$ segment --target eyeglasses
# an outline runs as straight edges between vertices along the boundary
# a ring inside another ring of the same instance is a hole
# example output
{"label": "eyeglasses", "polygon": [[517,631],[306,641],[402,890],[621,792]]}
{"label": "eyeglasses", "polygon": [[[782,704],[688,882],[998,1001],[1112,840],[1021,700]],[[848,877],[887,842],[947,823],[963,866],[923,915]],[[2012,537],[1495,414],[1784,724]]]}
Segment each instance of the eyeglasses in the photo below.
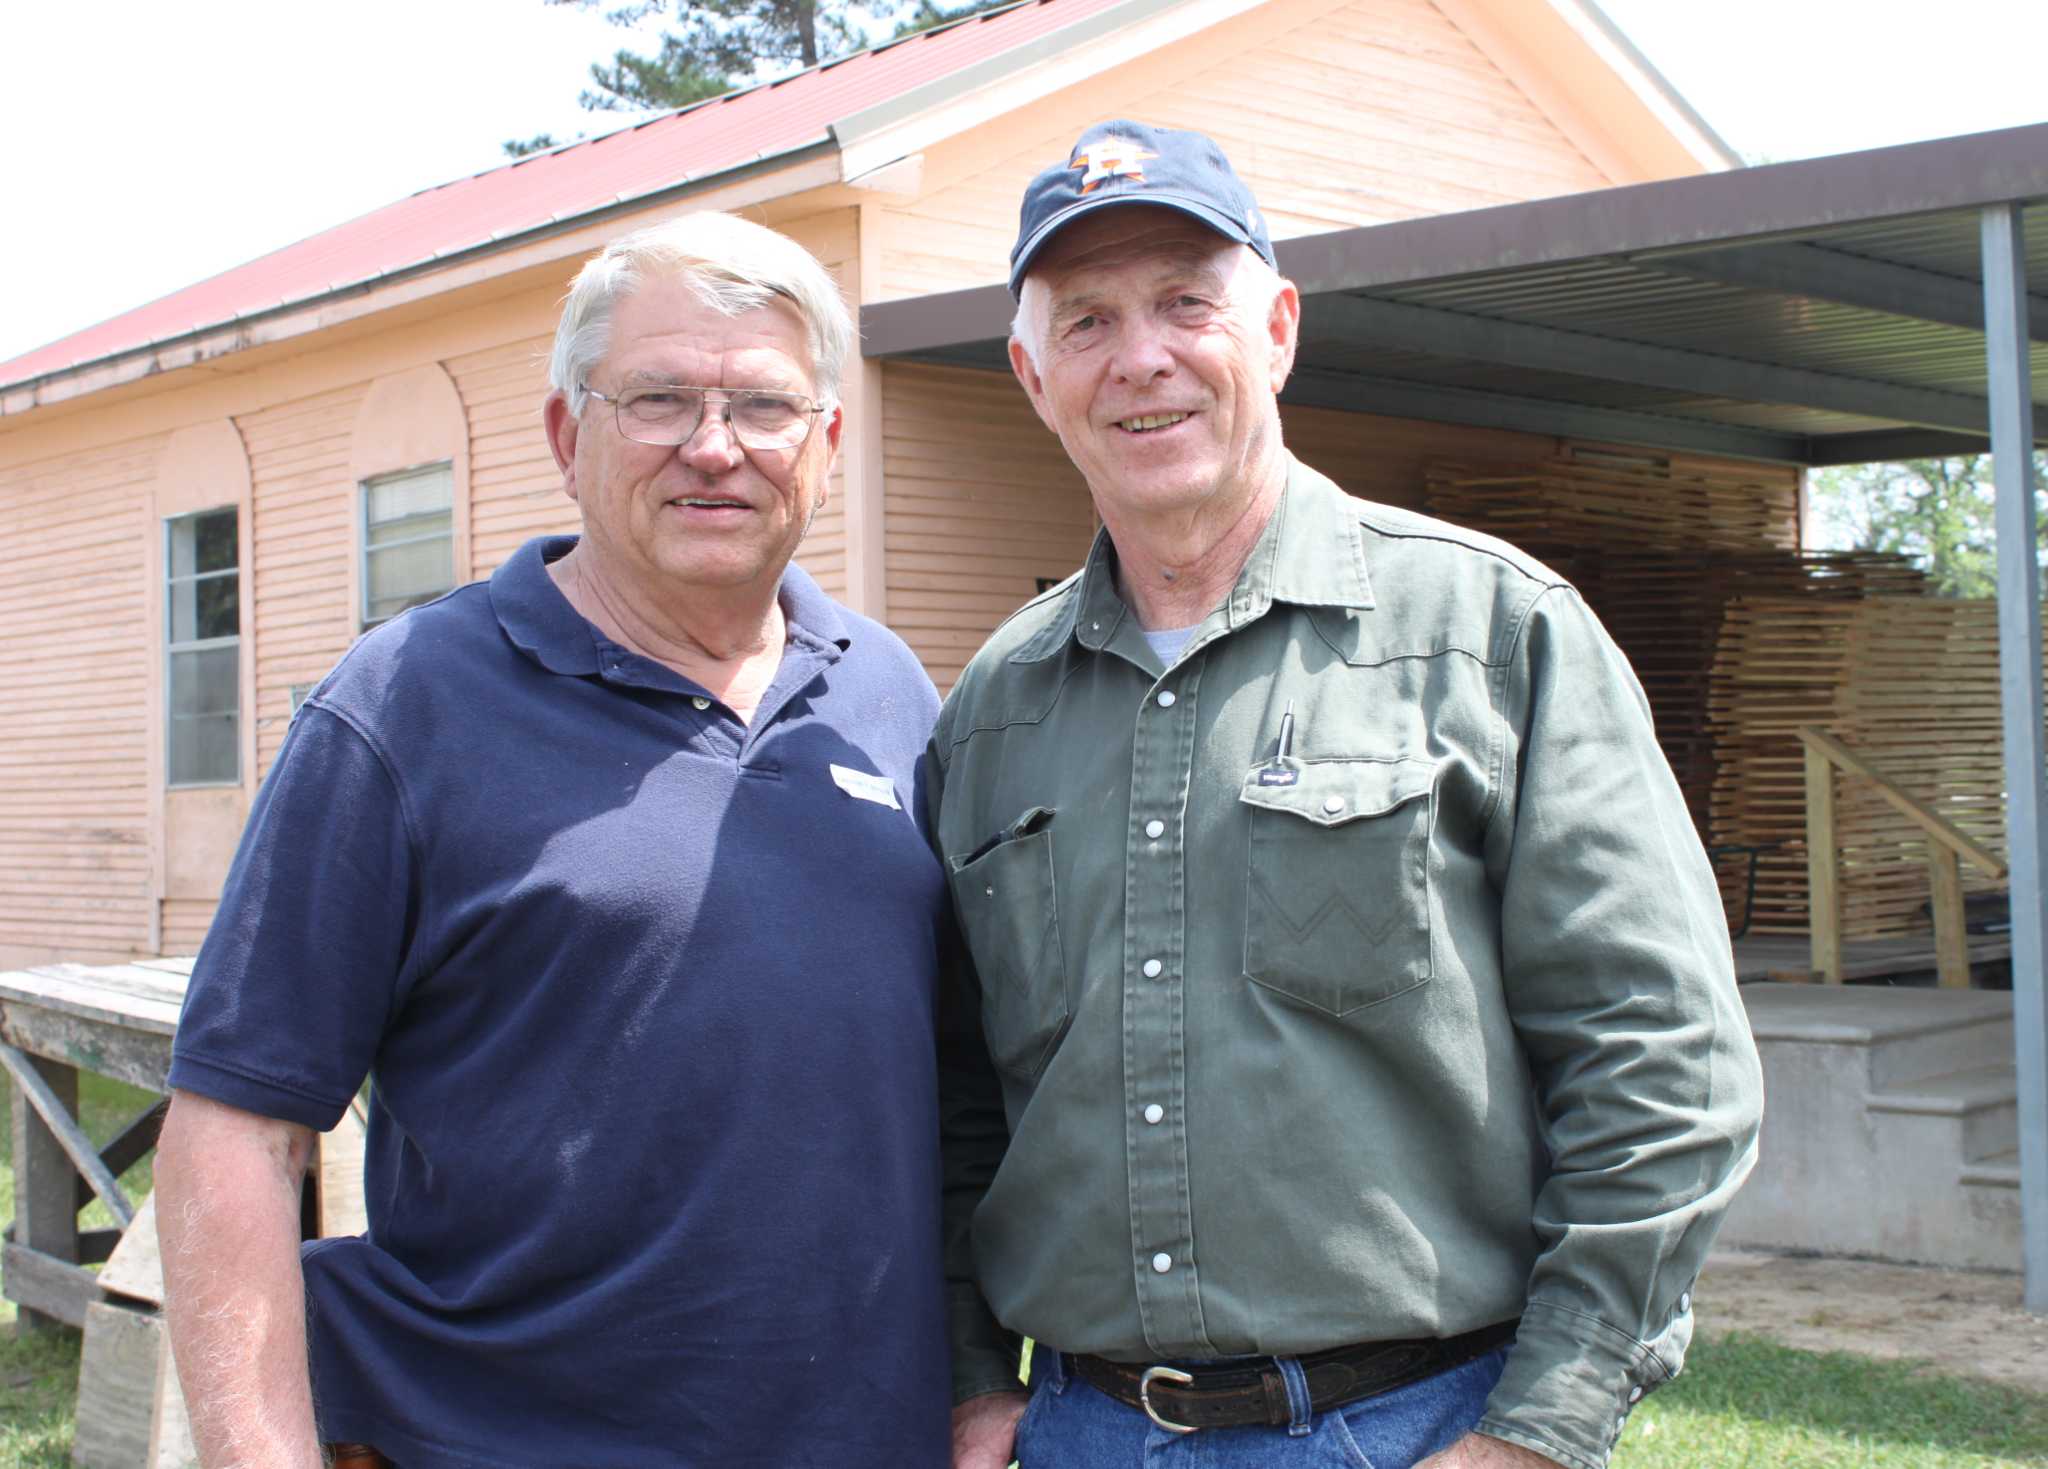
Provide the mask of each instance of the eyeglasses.
{"label": "eyeglasses", "polygon": [[823,406],[802,395],[770,389],[712,389],[675,385],[656,385],[628,388],[615,397],[585,385],[586,393],[613,405],[618,430],[624,437],[640,443],[671,446],[685,444],[693,438],[704,417],[708,401],[717,400],[724,425],[742,446],[761,451],[787,450],[803,444]]}

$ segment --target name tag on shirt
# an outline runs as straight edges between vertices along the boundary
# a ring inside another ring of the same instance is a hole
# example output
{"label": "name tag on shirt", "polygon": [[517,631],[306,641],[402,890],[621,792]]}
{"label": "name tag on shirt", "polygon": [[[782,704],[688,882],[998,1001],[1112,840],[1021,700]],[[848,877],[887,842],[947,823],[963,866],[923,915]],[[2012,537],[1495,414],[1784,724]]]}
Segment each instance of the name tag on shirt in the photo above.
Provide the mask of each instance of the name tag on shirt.
{"label": "name tag on shirt", "polygon": [[856,770],[836,764],[830,764],[828,768],[835,783],[843,792],[856,799],[872,802],[894,810],[901,810],[892,782],[886,777]]}

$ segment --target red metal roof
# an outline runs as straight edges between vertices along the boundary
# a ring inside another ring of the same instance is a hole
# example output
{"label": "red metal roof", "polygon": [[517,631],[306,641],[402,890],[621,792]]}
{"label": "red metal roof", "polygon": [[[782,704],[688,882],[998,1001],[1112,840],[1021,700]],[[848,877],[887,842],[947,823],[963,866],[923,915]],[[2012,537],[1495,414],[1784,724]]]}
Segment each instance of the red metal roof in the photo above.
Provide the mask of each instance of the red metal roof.
{"label": "red metal roof", "polygon": [[0,384],[20,383],[318,297],[583,214],[828,141],[833,123],[1112,7],[1121,0],[1026,0],[1022,4],[890,44],[615,132],[430,188],[1,364]]}

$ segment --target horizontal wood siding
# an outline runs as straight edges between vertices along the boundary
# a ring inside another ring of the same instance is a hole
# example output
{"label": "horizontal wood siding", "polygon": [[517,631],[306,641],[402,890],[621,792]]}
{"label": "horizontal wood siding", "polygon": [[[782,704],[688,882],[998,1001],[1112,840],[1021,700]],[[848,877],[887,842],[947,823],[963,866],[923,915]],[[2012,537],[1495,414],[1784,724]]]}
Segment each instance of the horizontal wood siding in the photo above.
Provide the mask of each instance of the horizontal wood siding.
{"label": "horizontal wood siding", "polygon": [[350,563],[356,496],[350,473],[351,439],[363,386],[357,384],[237,418],[248,450],[252,479],[253,580],[256,669],[252,702],[259,776],[270,768],[289,722],[292,686],[316,684],[351,645],[357,624],[350,599]]}
{"label": "horizontal wood siding", "polygon": [[891,363],[883,368],[886,570],[891,626],[918,654],[941,691],[949,688],[973,652],[1005,617],[1036,594],[1038,577],[1063,578],[1081,564],[1093,534],[1093,510],[1084,483],[1058,442],[1039,422],[1017,384],[1007,375]]}
{"label": "horizontal wood siding", "polygon": [[580,524],[575,503],[563,492],[560,474],[553,461],[542,426],[541,407],[548,389],[546,361],[552,339],[541,335],[450,358],[443,364],[455,383],[466,412],[470,434],[471,577],[486,577],[526,540],[535,535],[573,533]]}
{"label": "horizontal wood siding", "polygon": [[162,916],[161,952],[166,955],[188,956],[197,954],[210,926],[217,906],[217,902],[189,899],[164,899],[161,904]]}
{"label": "horizontal wood siding", "polygon": [[0,584],[0,897],[0,968],[57,958],[96,963],[146,951],[150,932],[148,756],[149,494],[162,437],[149,438],[0,470],[0,536],[10,548],[8,576]]}
{"label": "horizontal wood siding", "polygon": [[[892,299],[1003,279],[1022,190],[1033,174],[1065,155],[1083,127],[1104,118],[1129,117],[1164,126],[1201,130],[1217,140],[1259,200],[1275,239],[1601,188],[1613,182],[1429,0],[1361,0],[1337,9],[1284,2],[1053,96],[1024,113],[933,150],[927,166],[932,192],[891,210],[883,289]],[[1226,45],[1232,29],[1259,39],[1245,50]],[[1292,24],[1272,23],[1293,11]]]}

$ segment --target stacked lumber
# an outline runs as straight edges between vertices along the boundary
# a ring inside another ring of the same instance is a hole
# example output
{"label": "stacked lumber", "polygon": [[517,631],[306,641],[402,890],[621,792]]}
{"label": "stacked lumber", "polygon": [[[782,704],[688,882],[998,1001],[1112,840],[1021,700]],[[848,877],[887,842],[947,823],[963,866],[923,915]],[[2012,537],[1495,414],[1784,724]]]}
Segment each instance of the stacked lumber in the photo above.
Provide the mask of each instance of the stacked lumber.
{"label": "stacked lumber", "polygon": [[[1887,594],[1820,608],[1809,599],[1748,598],[1729,607],[1714,668],[1710,719],[1720,764],[1711,808],[1716,840],[1779,845],[1760,864],[1755,930],[1803,934],[1809,927],[1803,758],[1795,731],[1802,725],[1820,726],[1899,786],[1994,852],[2005,852],[2000,697],[1995,603]],[[1880,798],[1871,784],[1837,775],[1836,802],[1844,937],[1873,938],[1929,932],[1925,834]],[[1996,891],[2004,885],[1965,865],[1964,891]]]}
{"label": "stacked lumber", "polygon": [[1837,588],[1862,585],[1853,558],[1804,556],[1797,551],[1797,480],[1786,473],[1689,463],[1680,468],[1624,468],[1609,462],[1562,459],[1518,467],[1438,460],[1426,466],[1426,508],[1433,515],[1498,536],[1556,569],[1576,586],[1631,661],[1648,697],[1664,751],[1699,830],[1708,835],[1715,746],[1706,724],[1707,683],[1723,605],[1743,592],[1816,584]]}
{"label": "stacked lumber", "polygon": [[[1985,607],[1927,599],[1922,574],[1903,558],[1869,553],[1812,553],[1797,550],[1797,489],[1788,477],[1736,467],[1665,472],[1563,461],[1521,466],[1435,461],[1427,468],[1426,505],[1431,514],[1499,536],[1570,578],[1633,663],[1650,703],[1660,739],[1703,840],[1712,846],[1759,847],[1754,907],[1747,904],[1745,861],[1719,863],[1731,927],[1748,914],[1752,933],[1805,933],[1808,919],[1802,724],[1823,726],[1988,845],[2000,841],[1995,628]],[[1872,793],[1845,782],[1838,798],[1847,935],[1861,937],[1927,931],[1925,847],[1916,830]]]}
{"label": "stacked lumber", "polygon": [[1663,745],[1703,839],[1711,845],[1754,844],[1727,832],[1714,816],[1712,798],[1718,773],[1730,758],[1745,753],[1739,737],[1731,743],[1711,719],[1715,670],[1730,607],[1751,599],[1779,597],[1820,609],[1856,604],[1871,596],[1922,585],[1921,573],[1897,558],[1859,553],[1784,552],[1740,555],[1710,550],[1684,557],[1659,552],[1608,564],[1587,599],[1604,618],[1644,684]]}
{"label": "stacked lumber", "polygon": [[1430,514],[1487,531],[1570,574],[1567,563],[1650,549],[1677,551],[1716,549],[1744,555],[1768,548],[1792,551],[1799,545],[1797,480],[1788,474],[1725,465],[1625,468],[1606,461],[1564,458],[1531,465],[1480,465],[1437,459],[1426,466],[1426,502]]}

